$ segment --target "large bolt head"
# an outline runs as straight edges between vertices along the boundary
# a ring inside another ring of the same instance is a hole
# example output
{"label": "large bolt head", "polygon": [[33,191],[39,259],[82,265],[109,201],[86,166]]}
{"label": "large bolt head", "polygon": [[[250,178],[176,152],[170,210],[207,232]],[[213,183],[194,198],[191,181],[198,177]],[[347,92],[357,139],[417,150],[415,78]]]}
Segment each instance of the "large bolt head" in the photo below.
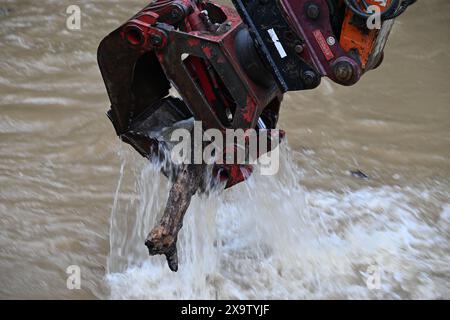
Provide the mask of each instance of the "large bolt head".
{"label": "large bolt head", "polygon": [[336,78],[339,82],[346,83],[351,82],[349,81],[353,78],[353,74],[354,74],[352,65],[347,61],[341,61],[337,63],[336,63],[333,69],[334,74]]}
{"label": "large bolt head", "polygon": [[306,6],[306,13],[309,18],[315,20],[319,18],[321,12],[320,7],[318,4],[314,3],[308,3]]}
{"label": "large bolt head", "polygon": [[159,35],[152,35],[150,39],[151,44],[154,46],[160,46],[162,44],[163,40],[161,36]]}
{"label": "large bolt head", "polygon": [[309,70],[302,73],[302,78],[303,82],[308,89],[317,87],[319,84],[320,83],[318,75],[314,72]]}
{"label": "large bolt head", "polygon": [[297,54],[301,54],[304,50],[304,49],[303,45],[299,44],[295,46],[294,49]]}

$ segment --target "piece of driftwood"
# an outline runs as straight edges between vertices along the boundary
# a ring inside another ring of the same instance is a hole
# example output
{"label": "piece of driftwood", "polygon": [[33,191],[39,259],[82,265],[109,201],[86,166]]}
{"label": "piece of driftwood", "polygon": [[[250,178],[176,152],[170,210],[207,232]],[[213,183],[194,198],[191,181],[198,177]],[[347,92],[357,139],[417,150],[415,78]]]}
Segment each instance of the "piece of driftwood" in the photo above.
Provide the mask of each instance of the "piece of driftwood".
{"label": "piece of driftwood", "polygon": [[171,188],[165,210],[162,217],[156,227],[151,231],[146,240],[145,244],[148,248],[150,255],[165,255],[170,269],[175,272],[178,270],[178,263],[177,244],[178,234],[183,225],[183,219],[191,201],[192,196],[202,187],[205,166],[201,165],[190,165],[183,165],[177,173],[175,180]]}

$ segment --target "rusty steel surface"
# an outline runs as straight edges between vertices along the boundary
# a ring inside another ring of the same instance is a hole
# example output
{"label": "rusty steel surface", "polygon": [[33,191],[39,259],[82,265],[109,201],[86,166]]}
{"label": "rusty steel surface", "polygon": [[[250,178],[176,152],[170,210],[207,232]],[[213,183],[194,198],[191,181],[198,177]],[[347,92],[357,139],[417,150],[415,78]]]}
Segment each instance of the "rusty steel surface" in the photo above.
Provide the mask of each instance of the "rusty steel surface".
{"label": "rusty steel surface", "polygon": [[[259,85],[249,76],[240,60],[240,54],[236,40],[238,33],[247,30],[239,15],[234,9],[209,3],[189,1],[157,1],[147,6],[102,41],[98,51],[98,60],[111,102],[111,108],[108,115],[121,139],[130,144],[145,157],[151,158],[159,142],[147,137],[138,126],[163,105],[167,106],[168,102],[164,99],[173,85],[182,97],[182,105],[170,105],[170,108],[181,109],[179,120],[192,116],[196,121],[201,121],[204,129],[216,128],[224,132],[227,128],[244,130],[257,128],[258,119],[263,118],[269,130],[275,128],[283,93],[269,75],[265,86]],[[245,176],[237,165],[220,165],[214,172],[227,170],[228,188],[244,180]],[[227,120],[227,111],[232,112],[232,121]],[[241,167],[246,172],[252,171],[247,165]]]}

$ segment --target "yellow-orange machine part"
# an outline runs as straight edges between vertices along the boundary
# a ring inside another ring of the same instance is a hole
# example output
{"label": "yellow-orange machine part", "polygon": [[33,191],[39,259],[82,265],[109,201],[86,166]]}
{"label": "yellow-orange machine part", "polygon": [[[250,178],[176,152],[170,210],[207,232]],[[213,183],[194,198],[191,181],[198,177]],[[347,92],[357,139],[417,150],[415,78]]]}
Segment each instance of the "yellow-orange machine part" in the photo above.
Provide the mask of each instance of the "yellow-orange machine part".
{"label": "yellow-orange machine part", "polygon": [[[370,30],[367,28],[362,29],[359,27],[353,24],[354,13],[347,7],[341,33],[340,42],[341,47],[347,52],[351,50],[357,50],[363,70],[365,69],[371,53],[374,47],[379,30],[377,29]],[[382,12],[388,8],[391,3],[391,0],[386,0],[386,6],[384,7],[380,5],[381,1],[371,0],[366,0],[366,4],[378,6]]]}

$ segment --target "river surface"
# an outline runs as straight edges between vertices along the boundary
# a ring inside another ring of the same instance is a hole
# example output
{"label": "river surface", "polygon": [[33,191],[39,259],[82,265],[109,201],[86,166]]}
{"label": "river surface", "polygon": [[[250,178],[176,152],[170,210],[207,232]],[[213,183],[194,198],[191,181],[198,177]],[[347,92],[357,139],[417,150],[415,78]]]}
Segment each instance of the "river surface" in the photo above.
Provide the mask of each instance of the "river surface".
{"label": "river surface", "polygon": [[[96,62],[96,48],[102,38],[145,5],[146,1],[0,0],[0,298],[62,299],[185,298],[255,299],[259,298],[396,299],[450,298],[450,0],[421,0],[398,20],[391,35],[382,67],[368,74],[355,87],[343,88],[325,80],[316,91],[288,93],[282,106],[280,128],[286,130],[288,143],[284,144],[279,175],[270,177],[254,175],[249,181],[219,195],[196,197],[188,211],[180,242],[180,271],[175,274],[169,271],[162,257],[148,258],[143,241],[164,206],[168,187],[164,178],[127,146],[120,143],[105,113],[110,105]],[[82,9],[81,31],[69,31],[66,27],[66,7],[77,3]],[[66,268],[72,265],[80,266],[81,290],[68,290]],[[361,179],[349,173],[356,170],[364,172],[369,179]]]}

